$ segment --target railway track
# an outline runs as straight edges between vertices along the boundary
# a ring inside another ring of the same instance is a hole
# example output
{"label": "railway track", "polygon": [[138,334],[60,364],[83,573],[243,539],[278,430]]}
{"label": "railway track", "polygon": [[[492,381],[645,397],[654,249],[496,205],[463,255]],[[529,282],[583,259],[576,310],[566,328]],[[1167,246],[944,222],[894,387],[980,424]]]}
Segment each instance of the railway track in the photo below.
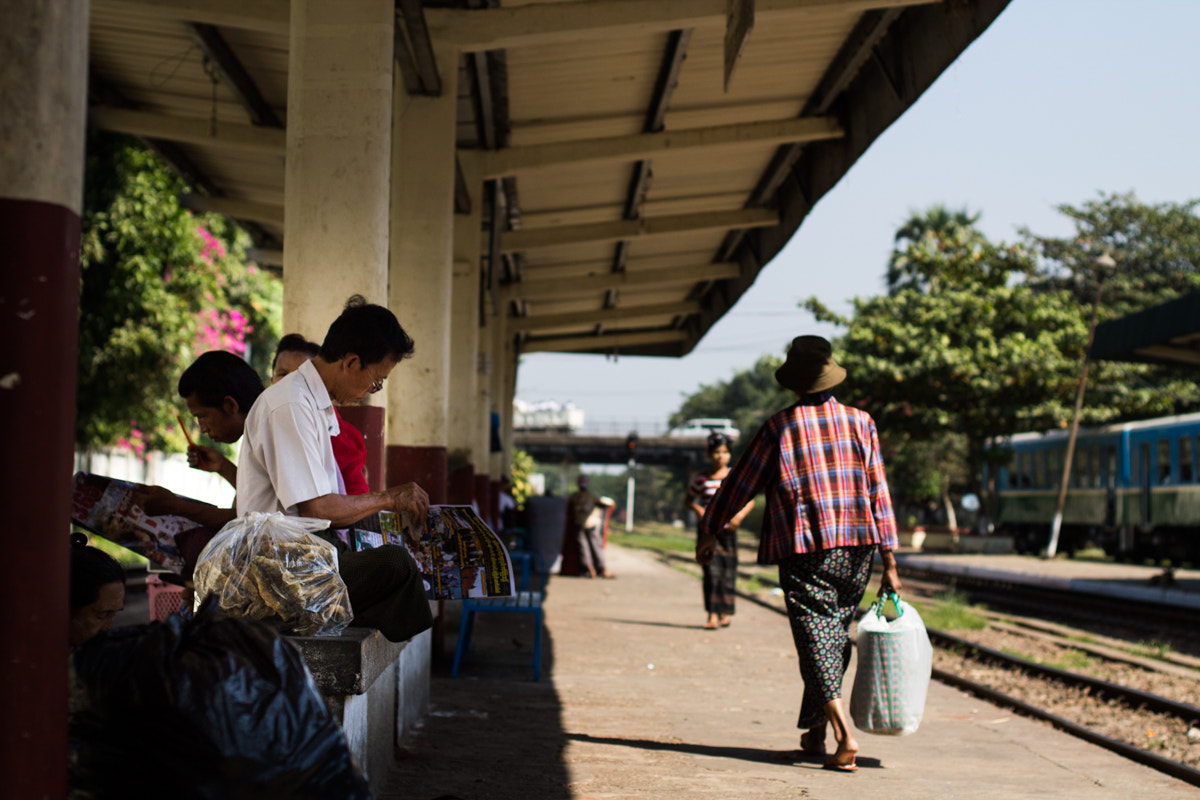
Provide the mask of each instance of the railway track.
{"label": "railway track", "polygon": [[[986,631],[947,632],[929,629],[935,648],[934,679],[1048,723],[1063,731],[1195,786],[1200,786],[1200,705],[1176,698],[1200,699],[1200,657],[1165,650],[1151,651],[1120,636],[1106,636],[1054,622],[988,610],[979,612],[989,621]],[[1045,659],[1025,655],[1054,657],[1055,652],[1085,654],[1072,660],[1082,668],[1124,676],[1120,682],[1044,663]],[[940,584],[928,576],[905,575],[907,596],[922,596],[922,602],[937,603],[933,595]],[[741,598],[785,615],[783,598],[770,592],[737,591]],[[773,578],[749,569],[740,576],[771,587]],[[1055,615],[1069,617],[1070,604],[1061,595],[1054,598]],[[695,563],[681,554],[659,551],[664,560],[675,564]],[[1014,601],[1023,588],[1014,584],[1004,588]],[[984,643],[1000,634],[1003,648]],[[1171,697],[1144,688],[1165,686]],[[1092,597],[1074,601],[1092,603]],[[1192,617],[1187,627],[1196,626]]]}

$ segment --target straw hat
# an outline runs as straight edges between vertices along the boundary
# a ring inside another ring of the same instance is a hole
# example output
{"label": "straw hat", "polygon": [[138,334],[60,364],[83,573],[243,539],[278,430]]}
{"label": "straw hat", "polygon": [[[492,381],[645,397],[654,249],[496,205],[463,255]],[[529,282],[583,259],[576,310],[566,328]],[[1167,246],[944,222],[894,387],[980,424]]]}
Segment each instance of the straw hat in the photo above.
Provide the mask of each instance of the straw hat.
{"label": "straw hat", "polygon": [[785,362],[775,373],[776,380],[783,387],[799,394],[815,393],[827,390],[841,383],[846,377],[846,370],[835,363],[832,357],[832,347],[828,340],[818,336],[808,335],[796,337],[790,345]]}

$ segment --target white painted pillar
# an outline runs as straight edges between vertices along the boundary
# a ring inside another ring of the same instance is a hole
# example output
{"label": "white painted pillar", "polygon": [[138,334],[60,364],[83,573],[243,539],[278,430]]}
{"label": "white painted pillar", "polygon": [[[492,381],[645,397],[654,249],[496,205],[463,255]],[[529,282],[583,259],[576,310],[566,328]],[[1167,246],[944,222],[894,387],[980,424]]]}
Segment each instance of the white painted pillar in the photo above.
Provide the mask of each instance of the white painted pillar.
{"label": "white painted pillar", "polygon": [[469,504],[475,497],[474,475],[487,473],[486,451],[478,451],[478,398],[479,366],[478,349],[480,334],[480,228],[482,217],[482,183],[474,158],[464,158],[460,161],[471,204],[470,213],[454,215],[453,272],[452,278],[450,383],[448,404],[449,502]]}
{"label": "white painted pillar", "polygon": [[0,415],[7,423],[4,434],[5,478],[0,483],[0,502],[5,510],[7,576],[0,584],[0,605],[5,611],[5,648],[0,664],[0,708],[5,709],[0,761],[5,797],[64,797],[67,792],[67,721],[68,539],[75,416],[79,268],[88,55],[88,2],[84,0],[5,0],[0,9],[0,337],[7,345],[0,353]]}
{"label": "white painted pillar", "polygon": [[512,453],[512,421],[513,415],[512,404],[515,391],[515,376],[516,360],[507,319],[507,309],[501,304],[492,320],[494,327],[492,370],[492,411],[500,415],[500,435],[503,448],[501,452],[492,454],[493,473],[499,475],[508,471],[511,463]]}
{"label": "white painted pillar", "polygon": [[441,96],[409,96],[400,80],[396,82],[394,100],[394,133],[392,167],[391,242],[389,304],[415,342],[415,355],[402,366],[402,379],[388,382],[388,484],[414,480],[425,488],[433,502],[446,502],[451,349],[454,219],[453,208],[455,172],[458,55],[451,49],[437,52],[437,66],[442,84]]}
{"label": "white painted pillar", "polygon": [[298,332],[320,343],[349,296],[357,292],[373,303],[387,304],[390,163],[391,157],[393,44],[395,11],[394,0],[291,0],[285,203],[284,283],[283,332]]}

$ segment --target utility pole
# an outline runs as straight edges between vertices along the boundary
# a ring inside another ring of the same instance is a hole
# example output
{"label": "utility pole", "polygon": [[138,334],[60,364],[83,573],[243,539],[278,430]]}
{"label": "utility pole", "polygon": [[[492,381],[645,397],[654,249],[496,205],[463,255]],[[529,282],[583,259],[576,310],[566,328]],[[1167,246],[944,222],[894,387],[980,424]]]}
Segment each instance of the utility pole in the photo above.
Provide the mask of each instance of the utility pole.
{"label": "utility pole", "polygon": [[627,533],[632,533],[634,512],[636,453],[638,438],[636,431],[628,433],[626,444],[628,459],[628,468],[625,529]]}
{"label": "utility pole", "polygon": [[1057,553],[1066,498],[1071,471],[1080,415],[1085,392],[1090,352],[1098,319],[1098,314],[1105,271],[1115,267],[1115,262],[1107,253],[1096,259],[1096,286],[1092,312],[1087,341],[1081,365],[1080,376],[1066,451],[1064,455],[1062,475],[1048,544],[1044,556],[1053,559]]}

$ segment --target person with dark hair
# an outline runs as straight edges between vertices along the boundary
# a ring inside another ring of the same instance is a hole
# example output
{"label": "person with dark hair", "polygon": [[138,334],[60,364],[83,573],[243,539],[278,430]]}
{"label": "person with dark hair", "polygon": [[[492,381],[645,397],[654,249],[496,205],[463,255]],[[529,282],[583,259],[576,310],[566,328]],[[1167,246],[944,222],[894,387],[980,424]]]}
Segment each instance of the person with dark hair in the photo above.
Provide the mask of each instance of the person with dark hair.
{"label": "person with dark hair", "polygon": [[126,580],[124,570],[111,556],[96,548],[89,546],[85,535],[77,533],[71,535],[69,603],[69,645],[75,647],[97,634],[111,629],[116,614],[123,610]]}
{"label": "person with dark hair", "polygon": [[[334,411],[338,421],[339,433],[332,437],[334,455],[342,475],[346,495],[357,495],[369,492],[370,488],[365,475],[367,453],[365,440],[361,432],[345,420],[335,406]],[[300,365],[310,360],[320,352],[320,346],[307,340],[301,334],[291,333],[282,337],[277,345],[272,365],[272,385],[297,369]]]}
{"label": "person with dark hair", "polygon": [[[199,424],[200,431],[219,443],[234,443],[241,437],[246,414],[263,389],[262,381],[257,372],[241,357],[225,351],[210,351],[199,356],[181,375],[178,382],[178,393]],[[236,485],[236,466],[219,451],[214,448],[193,444],[188,447],[189,465],[197,469],[219,473],[232,485]]]}
{"label": "person with dark hair", "polygon": [[767,501],[757,563],[778,565],[804,688],[798,723],[802,752],[824,757],[827,726],[831,723],[838,748],[823,763],[825,769],[853,773],[858,749],[841,701],[842,685],[851,654],[849,627],[870,579],[873,555],[877,550],[882,563],[881,594],[902,588],[893,552],[898,545],[895,519],[875,425],[867,412],[839,404],[830,391],[844,380],[847,372],[833,360],[831,343],[818,336],[799,336],[792,341],[785,360],[774,375],[779,384],[797,395],[797,403],[771,416],[757,432],[708,505],[701,522],[695,560],[704,565],[713,560],[721,530],[758,492],[766,493]]}
{"label": "person with dark hair", "polygon": [[[340,431],[334,403],[353,403],[383,388],[384,382],[400,361],[412,355],[415,346],[391,311],[355,295],[347,302],[341,315],[333,322],[318,355],[264,391],[245,419],[245,435],[237,470],[237,513],[270,512],[329,520],[333,529],[342,529],[379,511],[392,510],[413,525],[423,524],[428,512],[428,494],[414,482],[360,495],[346,495],[330,438]],[[353,624],[378,628],[391,641],[402,641],[432,626],[432,618],[419,571],[404,546],[389,545],[354,553],[333,532],[321,532],[339,551],[339,571],[347,586],[355,616]]]}
{"label": "person with dark hair", "polygon": [[[707,618],[703,628],[710,629],[729,626],[734,613],[738,559],[737,544],[737,528],[754,507],[752,499],[718,531],[713,560],[703,566],[702,592]],[[697,516],[698,521],[703,519],[707,506],[729,472],[731,438],[725,434],[713,431],[708,437],[707,448],[711,467],[705,472],[697,474],[689,484],[686,501],[687,505]]]}
{"label": "person with dark hair", "polygon": [[[259,374],[239,356],[223,351],[210,351],[199,356],[181,375],[178,382],[178,394],[184,399],[189,411],[198,422],[200,430],[215,442],[231,444],[242,438],[246,416],[263,389]],[[141,485],[135,493],[135,501],[150,515],[173,514],[188,518],[207,528],[218,529],[237,516],[233,508],[223,508],[176,495],[163,487]],[[188,448],[188,463],[194,468],[219,474],[236,488],[236,466],[217,449],[192,443]]]}
{"label": "person with dark hair", "polygon": [[[355,356],[358,367],[365,370],[368,365],[377,365],[381,367],[390,361],[393,366],[413,354],[415,348],[412,340],[389,309],[369,303],[360,295],[355,294],[347,300],[342,314],[332,323],[320,348],[319,357],[328,364],[338,363],[350,356]],[[370,391],[377,391],[383,387],[380,379],[377,386]]]}
{"label": "person with dark hair", "polygon": [[306,339],[299,333],[290,333],[283,336],[277,344],[272,364],[271,384],[275,383],[298,368],[304,362],[310,360],[318,354],[321,346]]}

